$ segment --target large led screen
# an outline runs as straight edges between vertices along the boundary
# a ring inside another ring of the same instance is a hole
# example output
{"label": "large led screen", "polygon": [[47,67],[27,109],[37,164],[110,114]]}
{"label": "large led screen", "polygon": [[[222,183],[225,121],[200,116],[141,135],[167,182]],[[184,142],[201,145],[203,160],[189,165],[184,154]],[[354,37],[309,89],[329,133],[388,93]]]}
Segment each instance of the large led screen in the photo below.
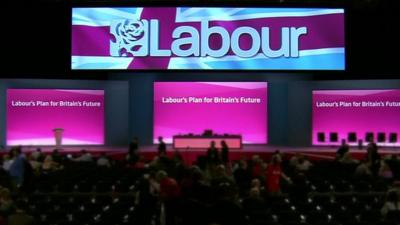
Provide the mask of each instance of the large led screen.
{"label": "large led screen", "polygon": [[189,134],[198,135],[202,134],[206,130],[212,130],[214,134],[225,135],[225,134],[236,135],[242,135],[242,139],[243,143],[267,143],[267,82],[154,82],[154,142],[157,143],[157,138],[160,136],[164,137],[167,143],[171,143],[173,135],[184,135]]}
{"label": "large led screen", "polygon": [[313,126],[312,143],[315,145],[338,145],[344,139],[351,145],[358,145],[360,140],[365,144],[372,138],[376,142],[381,145],[388,146],[400,146],[398,135],[400,135],[400,90],[319,90],[313,92]]}
{"label": "large led screen", "polygon": [[72,15],[71,69],[165,70],[167,69],[220,70],[345,70],[345,62],[344,10],[335,8],[220,8],[180,7],[134,7],[130,8],[73,8]]}
{"label": "large led screen", "polygon": [[56,129],[62,129],[62,145],[99,145],[104,144],[104,90],[71,90],[49,89],[7,89],[7,145],[56,145],[55,134]]}

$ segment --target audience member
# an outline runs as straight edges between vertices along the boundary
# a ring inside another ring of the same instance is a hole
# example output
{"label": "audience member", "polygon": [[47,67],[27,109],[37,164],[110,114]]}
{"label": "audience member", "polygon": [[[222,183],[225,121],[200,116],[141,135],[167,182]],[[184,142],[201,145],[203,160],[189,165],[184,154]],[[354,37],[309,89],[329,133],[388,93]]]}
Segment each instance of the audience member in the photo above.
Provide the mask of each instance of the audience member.
{"label": "audience member", "polygon": [[336,159],[339,161],[343,158],[346,153],[349,152],[349,148],[350,149],[348,144],[347,144],[345,139],[342,139],[341,144],[341,145],[338,149],[336,153]]}
{"label": "audience member", "polygon": [[378,176],[386,180],[391,181],[393,178],[393,173],[391,169],[385,160],[381,160],[381,165],[378,172]]}
{"label": "audience member", "polygon": [[86,151],[88,150],[82,149],[80,153],[80,156],[76,157],[78,158],[73,158],[72,161],[79,162],[91,162],[93,161],[92,156],[89,152]]}
{"label": "audience member", "polygon": [[262,179],[264,178],[266,166],[264,166],[264,162],[263,161],[260,157],[259,155],[253,155],[251,162],[251,173],[253,178],[257,178]]}
{"label": "audience member", "polygon": [[7,171],[9,171],[11,166],[12,165],[14,160],[10,155],[11,154],[4,154],[3,157],[3,165],[2,165],[4,170]]}
{"label": "audience member", "polygon": [[243,199],[242,205],[244,210],[250,217],[254,216],[258,216],[260,214],[266,214],[267,212],[266,204],[264,198],[262,198],[260,194],[260,190],[257,188],[255,187],[250,189],[249,195],[247,198]]}
{"label": "audience member", "polygon": [[105,167],[111,167],[111,163],[108,157],[107,157],[106,153],[102,152],[100,156],[97,160],[96,164],[98,165],[96,166]]}
{"label": "audience member", "polygon": [[25,164],[25,158],[22,156],[21,151],[21,147],[16,147],[12,149],[11,153],[13,158],[13,162],[10,167],[9,172],[13,182],[13,185],[17,188],[21,187],[21,184],[22,186],[24,180]]}
{"label": "audience member", "polygon": [[58,149],[54,149],[52,152],[51,157],[52,155],[52,161],[56,162],[57,163],[62,163],[63,161],[63,157],[60,153]]}
{"label": "audience member", "polygon": [[52,172],[60,168],[60,164],[56,162],[53,160],[53,156],[51,155],[47,155],[44,160],[43,164],[42,165],[42,171],[48,173],[48,172]]}
{"label": "audience member", "polygon": [[250,183],[252,179],[252,177],[251,173],[248,168],[247,162],[244,160],[240,160],[239,162],[239,166],[233,173],[235,180],[238,186],[240,195],[243,196],[245,193],[250,187]]}
{"label": "audience member", "polygon": [[38,158],[36,157],[35,157],[31,154],[29,158],[29,162],[34,172],[37,174],[39,173],[42,166],[42,163],[36,159]]}
{"label": "audience member", "polygon": [[42,152],[41,148],[37,148],[34,152],[31,153],[31,159],[37,161],[37,162],[41,162],[43,161],[45,156],[44,155]]}
{"label": "audience member", "polygon": [[126,159],[128,162],[129,163],[136,163],[139,158],[138,150],[139,146],[138,139],[137,137],[134,137],[130,143],[129,146],[128,155],[127,153]]}
{"label": "audience member", "polygon": [[381,213],[383,217],[387,219],[388,214],[393,213],[400,213],[400,201],[398,196],[395,192],[391,191],[392,192],[388,192],[386,200],[382,208],[381,209]]}
{"label": "audience member", "polygon": [[284,160],[283,159],[283,153],[278,149],[276,149],[272,155],[272,158],[275,157],[279,158],[280,161]]}
{"label": "audience member", "polygon": [[312,164],[304,155],[300,154],[298,158],[298,161],[296,166],[295,167],[295,171],[296,169],[297,173],[304,173],[306,172],[311,168]]}
{"label": "audience member", "polygon": [[219,155],[218,150],[216,147],[216,145],[215,141],[211,141],[210,144],[210,146],[207,151],[207,162],[210,164],[214,165],[218,164],[220,159]]}
{"label": "audience member", "polygon": [[178,213],[178,202],[180,195],[180,188],[176,181],[176,180],[171,177],[168,176],[166,172],[161,170],[157,172],[156,178],[158,183],[159,183],[159,196],[163,204],[165,212],[165,224],[168,225],[174,225],[177,221],[176,217]]}
{"label": "audience member", "polygon": [[4,219],[8,218],[8,216],[9,216],[15,212],[15,206],[13,200],[12,201],[10,190],[6,188],[1,188],[0,186],[0,217],[2,217]]}
{"label": "audience member", "polygon": [[35,223],[35,221],[33,217],[26,213],[27,207],[26,203],[24,201],[20,200],[18,202],[17,200],[15,205],[16,207],[15,212],[8,217],[8,221],[7,225],[34,225]]}
{"label": "audience member", "polygon": [[372,176],[371,165],[371,163],[370,162],[366,160],[362,160],[360,164],[356,167],[355,171],[355,175],[356,177],[367,178],[371,176]]}
{"label": "audience member", "polygon": [[129,145],[129,154],[137,154],[137,152],[139,148],[139,141],[138,137],[134,137],[131,141]]}
{"label": "audience member", "polygon": [[166,155],[167,153],[167,148],[166,144],[163,140],[163,137],[161,136],[159,137],[158,138],[159,143],[158,146],[158,154],[161,155]]}
{"label": "audience member", "polygon": [[283,173],[281,166],[281,157],[277,156],[273,156],[275,157],[272,157],[271,163],[268,165],[266,175],[266,183],[267,191],[271,194],[279,194],[281,191],[281,187],[280,182],[281,178],[283,178],[289,183],[291,183],[291,179]]}
{"label": "audience member", "polygon": [[302,154],[298,152],[296,152],[295,155],[292,156],[289,161],[289,165],[293,167],[293,168],[297,168],[295,167],[298,165],[299,159],[300,158]]}
{"label": "audience member", "polygon": [[226,142],[225,140],[222,140],[220,144],[221,144],[221,158],[222,164],[223,162],[226,166],[229,162],[229,147]]}
{"label": "audience member", "polygon": [[344,153],[342,157],[338,160],[340,163],[347,164],[355,164],[359,163],[359,161],[352,158],[351,152],[349,151],[348,151]]}

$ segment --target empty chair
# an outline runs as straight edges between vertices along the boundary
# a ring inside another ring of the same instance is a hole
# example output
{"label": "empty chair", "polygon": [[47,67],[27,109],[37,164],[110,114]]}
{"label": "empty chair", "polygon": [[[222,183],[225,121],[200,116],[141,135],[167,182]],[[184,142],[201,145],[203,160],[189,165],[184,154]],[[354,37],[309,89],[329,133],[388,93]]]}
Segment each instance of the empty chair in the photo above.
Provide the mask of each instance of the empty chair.
{"label": "empty chair", "polygon": [[84,193],[93,191],[93,185],[89,182],[86,181],[82,181],[78,183],[75,188],[77,192],[82,192]]}
{"label": "empty chair", "polygon": [[314,209],[308,212],[307,211],[306,221],[309,223],[314,224],[318,224],[324,222],[322,223],[328,222],[328,218],[327,213],[323,210],[321,209],[319,210]]}

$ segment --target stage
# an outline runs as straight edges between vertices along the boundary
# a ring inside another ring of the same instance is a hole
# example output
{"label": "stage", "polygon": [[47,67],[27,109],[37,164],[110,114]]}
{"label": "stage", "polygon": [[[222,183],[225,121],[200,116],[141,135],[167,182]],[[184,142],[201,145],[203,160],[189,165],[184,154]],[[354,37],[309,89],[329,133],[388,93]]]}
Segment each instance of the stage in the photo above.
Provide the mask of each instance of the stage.
{"label": "stage", "polygon": [[[301,153],[307,156],[311,160],[333,160],[338,147],[326,147],[322,146],[304,147],[277,146],[263,145],[243,145],[243,148],[239,150],[230,150],[229,156],[231,160],[249,159],[254,155],[258,155],[263,159],[268,161],[273,153],[278,150],[283,154],[285,159],[289,158],[297,153]],[[84,149],[89,152],[95,157],[99,156],[100,154],[104,153],[111,158],[116,160],[120,160],[124,159],[128,151],[128,146],[65,146],[59,152],[64,155],[70,154],[73,155],[79,154],[80,151]],[[176,150],[172,148],[172,145],[167,145],[167,153],[170,158],[177,151],[181,154],[185,162],[190,164],[196,161],[197,157],[206,155],[206,149],[180,149]],[[151,145],[147,146],[141,146],[137,152],[144,157],[146,161],[152,160],[157,154],[157,145]],[[39,148],[46,154],[50,153],[54,150],[54,146],[23,146],[22,149],[23,153],[27,155]],[[380,147],[379,152],[382,156],[389,155],[396,155],[400,156],[400,147]],[[350,151],[354,159],[363,159],[366,154],[366,147],[360,150],[356,147],[351,147]],[[1,151],[1,156],[9,151]]]}

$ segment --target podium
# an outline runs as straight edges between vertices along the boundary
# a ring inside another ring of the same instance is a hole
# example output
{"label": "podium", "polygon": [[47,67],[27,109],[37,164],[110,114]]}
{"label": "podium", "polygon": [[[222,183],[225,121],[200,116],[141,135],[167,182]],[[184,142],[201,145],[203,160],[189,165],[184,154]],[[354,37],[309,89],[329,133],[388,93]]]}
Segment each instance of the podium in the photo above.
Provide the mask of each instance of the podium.
{"label": "podium", "polygon": [[176,135],[174,136],[173,137],[173,148],[176,149],[188,149],[186,148],[195,149],[205,149],[209,148],[212,141],[216,142],[216,146],[217,148],[221,148],[220,143],[221,141],[225,141],[231,150],[232,149],[242,149],[242,136],[240,135],[214,135],[210,136],[196,135]]}
{"label": "podium", "polygon": [[57,128],[53,129],[53,131],[55,139],[56,147],[58,147],[56,148],[61,147],[62,143],[63,133],[64,129],[60,128]]}

